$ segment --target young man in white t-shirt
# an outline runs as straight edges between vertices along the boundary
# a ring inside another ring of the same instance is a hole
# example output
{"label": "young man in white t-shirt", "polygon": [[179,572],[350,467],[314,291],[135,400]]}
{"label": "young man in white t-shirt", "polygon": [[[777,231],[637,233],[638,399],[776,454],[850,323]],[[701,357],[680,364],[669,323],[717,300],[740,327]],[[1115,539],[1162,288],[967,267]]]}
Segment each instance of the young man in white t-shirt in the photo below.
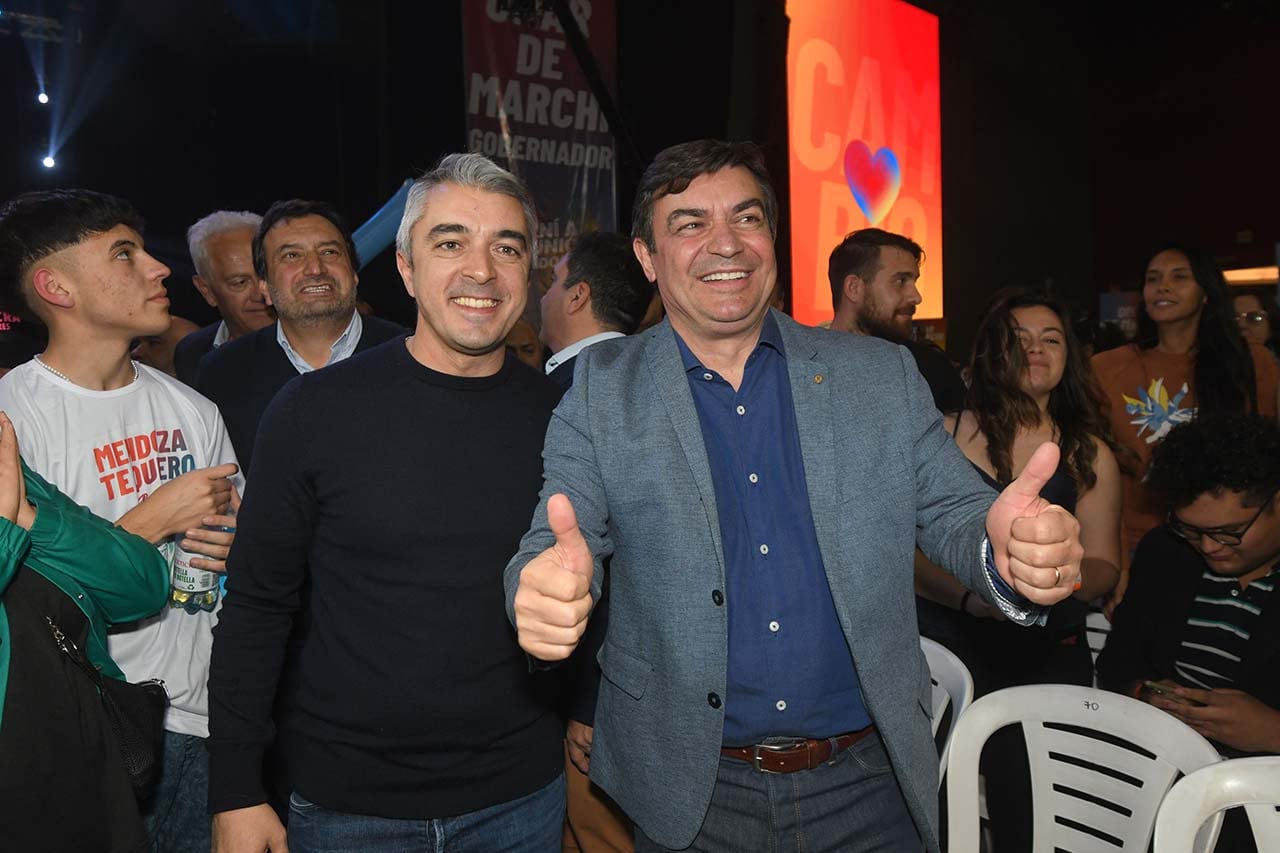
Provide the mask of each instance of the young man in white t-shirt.
{"label": "young man in white t-shirt", "polygon": [[[141,218],[126,201],[82,189],[27,193],[0,207],[0,308],[41,320],[50,332],[46,351],[0,378],[0,404],[23,437],[22,453],[29,466],[93,512],[155,543],[171,560],[178,547],[192,554],[191,566],[221,572],[234,534],[216,528],[234,528],[240,478],[234,452],[216,406],[185,385],[128,357],[132,339],[163,333],[170,321],[164,281],[170,270],[143,250]],[[155,850],[210,849],[207,815],[207,678],[215,611],[167,609],[149,619],[116,629],[109,639],[109,651],[130,681],[161,677],[170,696],[162,777],[145,817]]]}

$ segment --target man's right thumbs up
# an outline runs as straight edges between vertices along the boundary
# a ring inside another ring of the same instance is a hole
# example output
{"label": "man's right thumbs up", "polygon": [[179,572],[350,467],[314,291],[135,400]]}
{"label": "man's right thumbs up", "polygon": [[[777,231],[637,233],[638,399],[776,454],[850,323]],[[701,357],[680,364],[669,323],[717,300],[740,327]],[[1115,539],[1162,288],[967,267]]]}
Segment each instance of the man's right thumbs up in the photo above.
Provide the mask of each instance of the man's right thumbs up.
{"label": "man's right thumbs up", "polygon": [[547,509],[548,522],[556,542],[532,560],[521,571],[514,606],[519,644],[527,653],[540,660],[553,661],[566,659],[577,646],[585,629],[592,605],[590,586],[594,567],[592,555],[580,531],[572,505],[566,496],[557,493],[549,499]]}

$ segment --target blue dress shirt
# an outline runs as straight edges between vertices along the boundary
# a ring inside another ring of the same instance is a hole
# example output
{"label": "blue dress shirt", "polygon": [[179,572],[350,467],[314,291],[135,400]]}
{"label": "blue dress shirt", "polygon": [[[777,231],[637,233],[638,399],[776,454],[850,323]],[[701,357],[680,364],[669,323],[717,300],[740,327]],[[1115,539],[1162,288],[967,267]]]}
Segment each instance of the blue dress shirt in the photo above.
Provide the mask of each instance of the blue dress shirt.
{"label": "blue dress shirt", "polygon": [[840,626],[828,582],[812,517],[784,347],[775,319],[768,315],[737,392],[718,373],[702,366],[678,335],[677,340],[701,426],[717,502],[726,574],[725,591],[728,625],[728,661],[724,745],[751,745],[771,736],[822,738],[860,729],[870,724],[851,653]]}

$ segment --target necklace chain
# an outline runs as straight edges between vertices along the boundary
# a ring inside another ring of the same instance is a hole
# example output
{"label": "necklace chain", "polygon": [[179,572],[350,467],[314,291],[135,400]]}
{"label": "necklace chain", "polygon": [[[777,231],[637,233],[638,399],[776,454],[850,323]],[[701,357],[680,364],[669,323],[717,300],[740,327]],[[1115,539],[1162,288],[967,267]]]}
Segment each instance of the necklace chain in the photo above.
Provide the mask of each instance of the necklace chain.
{"label": "necklace chain", "polygon": [[[71,384],[76,384],[67,375],[48,364],[38,355],[34,355],[33,360],[43,368],[55,376]],[[132,381],[137,381],[139,377],[139,368],[136,361],[131,360],[130,363],[133,369],[133,377]]]}

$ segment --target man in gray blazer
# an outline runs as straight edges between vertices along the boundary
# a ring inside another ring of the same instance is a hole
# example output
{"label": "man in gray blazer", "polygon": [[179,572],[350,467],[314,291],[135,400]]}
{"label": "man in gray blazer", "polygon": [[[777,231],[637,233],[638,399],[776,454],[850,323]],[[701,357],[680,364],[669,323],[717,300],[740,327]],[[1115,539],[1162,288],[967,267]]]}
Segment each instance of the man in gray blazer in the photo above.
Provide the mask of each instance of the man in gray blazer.
{"label": "man in gray blazer", "polygon": [[633,231],[635,253],[663,296],[669,320],[633,338],[601,342],[582,355],[574,383],[549,425],[544,452],[544,488],[530,530],[505,572],[508,612],[526,652],[539,661],[561,661],[577,646],[600,588],[602,559],[612,553],[610,625],[599,657],[602,673],[590,774],[636,822],[638,850],[937,849],[937,758],[929,727],[930,679],[917,642],[911,558],[914,545],[1016,621],[1031,623],[1078,582],[1081,551],[1075,519],[1037,494],[1058,463],[1056,446],[1041,447],[1019,479],[998,498],[985,487],[950,439],[908,352],[884,341],[801,327],[768,307],[777,278],[773,244],[778,207],[757,146],[705,140],[667,148],[648,168],[637,191]]}

